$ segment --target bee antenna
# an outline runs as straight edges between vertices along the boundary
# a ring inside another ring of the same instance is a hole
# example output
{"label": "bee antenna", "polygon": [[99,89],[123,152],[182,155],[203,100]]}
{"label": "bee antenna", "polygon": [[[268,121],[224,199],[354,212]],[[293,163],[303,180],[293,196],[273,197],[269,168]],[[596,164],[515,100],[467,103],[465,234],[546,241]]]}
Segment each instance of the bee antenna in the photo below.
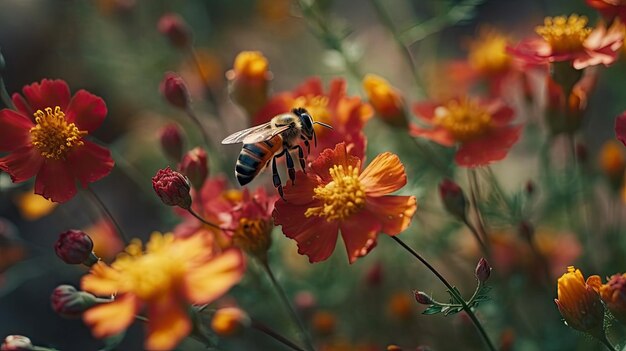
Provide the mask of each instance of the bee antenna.
{"label": "bee antenna", "polygon": [[316,121],[312,124],[318,124],[329,129],[333,129],[333,127],[332,126],[322,122]]}

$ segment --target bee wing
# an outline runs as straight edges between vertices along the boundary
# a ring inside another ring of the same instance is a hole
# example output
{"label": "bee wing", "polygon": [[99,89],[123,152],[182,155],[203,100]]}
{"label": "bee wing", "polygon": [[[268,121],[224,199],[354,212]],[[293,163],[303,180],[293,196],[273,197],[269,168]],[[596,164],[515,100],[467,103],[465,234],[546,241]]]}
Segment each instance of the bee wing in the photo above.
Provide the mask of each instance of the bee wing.
{"label": "bee wing", "polygon": [[267,131],[271,131],[271,121],[263,124],[246,129],[236,132],[226,137],[222,142],[222,144],[231,144],[243,142],[245,138],[251,135],[258,133],[266,133]]}
{"label": "bee wing", "polygon": [[292,128],[288,125],[280,127],[264,129],[257,131],[251,133],[244,137],[242,142],[245,144],[250,144],[268,140],[290,128]]}

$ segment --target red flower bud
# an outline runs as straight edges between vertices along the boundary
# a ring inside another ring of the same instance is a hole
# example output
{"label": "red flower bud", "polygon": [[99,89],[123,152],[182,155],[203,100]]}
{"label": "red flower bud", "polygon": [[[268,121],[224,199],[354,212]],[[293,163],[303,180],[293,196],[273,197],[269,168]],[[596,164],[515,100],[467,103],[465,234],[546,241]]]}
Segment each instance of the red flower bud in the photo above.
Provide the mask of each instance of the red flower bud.
{"label": "red flower bud", "polygon": [[196,147],[186,153],[183,157],[181,162],[178,167],[180,172],[188,178],[193,188],[197,190],[201,189],[209,173],[207,154],[201,147]]}
{"label": "red flower bud", "polygon": [[439,188],[440,196],[447,211],[459,219],[464,220],[466,217],[467,204],[467,200],[462,190],[458,184],[451,180],[446,178],[439,184]]}
{"label": "red flower bud", "polygon": [[616,118],[614,127],[616,136],[618,140],[620,140],[625,146],[626,144],[626,111],[620,115]]}
{"label": "red flower bud", "polygon": [[98,299],[93,295],[89,293],[81,291],[77,291],[73,286],[67,285],[61,285],[55,288],[51,296],[51,302],[53,310],[58,314],[66,318],[77,318],[81,316],[84,311],[98,303]]}
{"label": "red flower bud", "polygon": [[65,263],[72,264],[83,264],[90,266],[98,261],[98,257],[93,252],[93,241],[87,234],[79,230],[70,230],[61,234],[55,244],[55,251],[58,257],[62,259]]}
{"label": "red flower bud", "polygon": [[171,206],[178,206],[185,209],[189,209],[192,201],[190,194],[190,185],[188,180],[185,176],[178,172],[174,171],[167,167],[168,168],[159,170],[152,179],[153,188],[164,204]]}
{"label": "red flower bud", "polygon": [[483,283],[487,281],[490,275],[491,271],[491,267],[485,258],[481,258],[478,263],[475,270],[475,275],[479,282]]}
{"label": "red flower bud", "polygon": [[535,183],[531,180],[528,180],[525,185],[525,190],[527,195],[529,195],[529,196],[534,194],[536,189]]}
{"label": "red flower bud", "polygon": [[381,262],[377,262],[371,267],[369,269],[366,274],[366,283],[370,286],[378,286],[381,284],[383,276],[383,267]]}
{"label": "red flower bud", "polygon": [[174,106],[185,110],[188,106],[190,101],[188,89],[183,79],[177,74],[173,72],[166,72],[162,81],[160,85],[160,92],[170,104]]}
{"label": "red flower bud", "polygon": [[159,137],[162,149],[166,156],[172,160],[177,162],[181,159],[183,152],[184,137],[180,128],[177,123],[170,123],[162,127],[159,131]]}
{"label": "red flower bud", "polygon": [[419,303],[425,305],[429,305],[434,303],[432,302],[434,302],[430,296],[425,293],[424,292],[415,290],[414,293],[415,300]]}
{"label": "red flower bud", "polygon": [[311,313],[314,311],[317,306],[317,301],[315,297],[311,292],[307,291],[301,291],[296,294],[294,298],[294,304],[299,313],[305,316],[310,317]]}
{"label": "red flower bud", "polygon": [[32,350],[34,346],[29,338],[24,336],[18,335],[8,335],[5,339],[1,346],[0,345],[0,350],[5,351],[13,351]]}
{"label": "red flower bud", "polygon": [[167,13],[160,18],[157,27],[159,32],[167,38],[173,46],[183,50],[191,44],[192,35],[191,30],[185,21],[177,14],[171,13]]}

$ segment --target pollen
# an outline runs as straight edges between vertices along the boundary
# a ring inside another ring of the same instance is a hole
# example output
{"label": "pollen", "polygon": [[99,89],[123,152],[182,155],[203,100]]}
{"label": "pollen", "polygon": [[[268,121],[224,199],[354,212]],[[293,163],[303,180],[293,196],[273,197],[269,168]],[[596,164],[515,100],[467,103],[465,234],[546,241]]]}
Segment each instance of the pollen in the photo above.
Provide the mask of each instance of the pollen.
{"label": "pollen", "polygon": [[433,123],[442,127],[452,134],[455,140],[459,142],[464,142],[469,141],[481,136],[491,128],[491,116],[478,102],[465,98],[461,100],[452,100],[447,105],[438,107],[435,111],[435,116]]}
{"label": "pollen", "polygon": [[481,28],[478,38],[470,43],[468,58],[470,65],[479,72],[487,74],[501,72],[506,69],[511,65],[511,58],[506,50],[508,43],[508,38],[494,29],[490,28]]}
{"label": "pollen", "polygon": [[309,208],[305,213],[306,217],[316,216],[325,217],[327,221],[343,220],[356,213],[365,206],[365,192],[362,185],[359,180],[359,169],[352,166],[345,167],[341,165],[335,165],[329,170],[332,180],[328,184],[319,186],[314,189],[314,198],[322,201],[323,205],[318,207]]}
{"label": "pollen", "polygon": [[580,16],[573,14],[568,17],[564,16],[550,17],[546,17],[544,21],[544,25],[536,27],[535,31],[549,43],[552,49],[553,53],[570,53],[580,51],[583,47],[584,42],[592,31],[592,28],[587,27],[588,19],[584,16]]}
{"label": "pollen", "polygon": [[68,123],[65,116],[58,105],[53,109],[49,107],[45,108],[45,112],[40,110],[34,113],[36,125],[30,129],[32,143],[40,152],[43,157],[57,160],[65,158],[66,154],[74,147],[83,145],[82,137],[86,135],[87,131],[80,131],[74,123]]}

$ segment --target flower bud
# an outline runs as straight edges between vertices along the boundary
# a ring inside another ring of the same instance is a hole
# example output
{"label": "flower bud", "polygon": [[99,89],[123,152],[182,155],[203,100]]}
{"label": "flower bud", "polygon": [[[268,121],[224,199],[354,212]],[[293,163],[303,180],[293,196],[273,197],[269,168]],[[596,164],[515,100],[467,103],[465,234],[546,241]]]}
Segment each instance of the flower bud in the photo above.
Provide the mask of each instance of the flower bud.
{"label": "flower bud", "polygon": [[369,268],[366,274],[365,278],[367,285],[371,287],[378,286],[381,284],[383,277],[383,266],[381,262],[378,262]]}
{"label": "flower bud", "polygon": [[157,27],[158,31],[168,39],[171,45],[177,48],[182,49],[189,47],[191,44],[192,34],[191,30],[185,21],[177,14],[171,13],[167,13],[160,18]]}
{"label": "flower bud", "polygon": [[614,274],[605,285],[600,286],[599,291],[601,299],[604,301],[606,306],[614,317],[622,324],[626,325],[626,274]]}
{"label": "flower bud", "polygon": [[622,144],[626,145],[626,111],[620,115],[616,118],[614,127],[616,136],[617,139],[622,142]]}
{"label": "flower bud", "polygon": [[456,217],[461,220],[465,220],[466,216],[467,206],[467,199],[464,194],[463,191],[458,184],[451,180],[446,178],[439,183],[439,188],[440,196],[443,202],[444,206],[448,212]]}
{"label": "flower bud", "polygon": [[152,187],[163,203],[169,206],[178,206],[184,209],[190,209],[192,201],[190,194],[190,185],[188,179],[180,173],[172,170],[168,167],[165,169],[160,169],[152,179]]}
{"label": "flower bud", "polygon": [[10,335],[5,338],[4,342],[0,346],[0,350],[5,351],[15,351],[32,350],[34,346],[29,338],[24,336],[18,335]]}
{"label": "flower bud", "polygon": [[406,320],[412,317],[414,312],[413,309],[414,307],[409,295],[405,292],[397,292],[392,295],[389,299],[388,304],[388,311],[391,316],[397,319],[402,320]]}
{"label": "flower bud", "polygon": [[93,295],[83,291],[77,291],[73,286],[67,285],[61,285],[55,288],[51,296],[51,302],[53,310],[62,317],[69,318],[77,318],[81,316],[84,311],[97,304],[99,300]]}
{"label": "flower bud", "polygon": [[491,269],[492,269],[488,262],[485,258],[481,258],[478,263],[475,269],[475,276],[478,280],[481,283],[485,283],[488,279],[489,278],[491,273]]}
{"label": "flower bud", "polygon": [[61,234],[55,244],[55,251],[58,257],[66,263],[69,264],[84,264],[88,266],[95,264],[99,259],[93,252],[93,243],[91,238],[85,233],[79,230],[70,230]]}
{"label": "flower bud", "polygon": [[336,317],[333,313],[326,311],[318,311],[313,315],[312,322],[312,328],[317,334],[326,335],[332,334],[336,328]]}
{"label": "flower bud", "polygon": [[309,291],[301,291],[296,294],[294,298],[294,304],[296,308],[299,313],[306,317],[310,317],[311,313],[313,312],[317,305],[317,301],[314,295]]}
{"label": "flower bud", "polygon": [[169,123],[161,128],[158,133],[161,147],[165,155],[171,160],[176,162],[180,161],[183,153],[184,139],[182,131],[179,126],[175,123]]}
{"label": "flower bud", "polygon": [[185,109],[189,106],[190,100],[188,90],[186,84],[182,78],[177,74],[173,72],[166,72],[163,79],[160,84],[160,90],[161,94],[172,106],[177,107],[181,109]]}
{"label": "flower bud", "polygon": [[626,169],[626,156],[622,146],[617,141],[609,140],[603,146],[600,152],[600,167],[604,174],[613,186],[618,189],[621,184]]}
{"label": "flower bud", "polygon": [[391,344],[386,347],[386,351],[402,351],[402,348],[397,345],[395,345]]}
{"label": "flower bud", "polygon": [[581,271],[570,266],[567,272],[562,275],[558,280],[558,288],[557,292],[558,298],[554,300],[559,310],[567,325],[576,330],[588,333],[593,336],[600,339],[604,338],[604,307],[596,290],[599,289],[601,284],[599,276],[591,276],[585,281]]}
{"label": "flower bud", "polygon": [[534,194],[536,190],[536,186],[534,182],[532,180],[528,180],[525,184],[524,189],[526,193],[526,194],[530,196]]}
{"label": "flower bud", "polygon": [[201,147],[197,147],[185,153],[178,167],[181,173],[187,177],[194,189],[199,190],[201,189],[209,173],[207,154]]}
{"label": "flower bud", "polygon": [[405,110],[405,105],[402,97],[399,92],[384,79],[376,75],[368,74],[363,80],[363,88],[367,95],[369,100],[377,114],[387,124],[398,127],[407,127],[408,125]]}
{"label": "flower bud", "polygon": [[237,55],[233,64],[233,68],[226,73],[227,79],[231,82],[230,91],[231,98],[239,105],[246,110],[249,117],[254,116],[259,110],[267,102],[269,82],[272,77],[269,67],[268,61],[260,51],[243,51]]}
{"label": "flower bud", "polygon": [[219,308],[213,316],[211,323],[212,330],[219,336],[226,337],[236,335],[245,327],[250,326],[250,317],[242,310],[235,307]]}
{"label": "flower bud", "polygon": [[434,303],[434,302],[430,296],[423,292],[422,291],[414,290],[414,296],[416,301],[421,304],[426,305],[430,305]]}

